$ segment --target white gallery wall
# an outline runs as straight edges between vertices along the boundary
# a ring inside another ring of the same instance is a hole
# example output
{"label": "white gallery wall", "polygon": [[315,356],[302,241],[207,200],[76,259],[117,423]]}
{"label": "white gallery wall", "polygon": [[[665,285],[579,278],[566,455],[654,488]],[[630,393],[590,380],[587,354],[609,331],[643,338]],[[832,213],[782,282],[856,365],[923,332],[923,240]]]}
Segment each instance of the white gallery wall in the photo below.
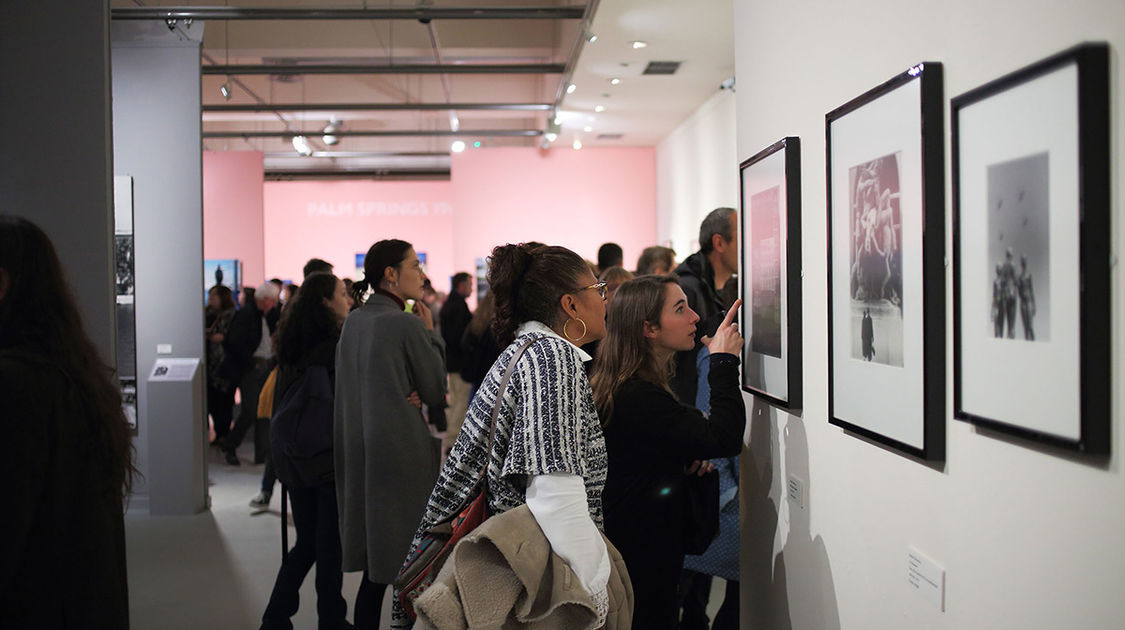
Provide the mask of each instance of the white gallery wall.
{"label": "white gallery wall", "polygon": [[[739,192],[735,124],[735,95],[731,90],[718,91],[658,144],[656,154],[657,219],[657,239],[659,244],[670,245],[676,252],[678,262],[698,250],[698,232],[701,221],[714,208],[723,206],[737,207]],[[627,260],[627,266],[635,262]]]}
{"label": "white gallery wall", "polygon": [[[1112,376],[1112,458],[1094,461],[984,431],[952,418],[952,333],[946,337],[947,458],[943,464],[927,465],[846,433],[827,422],[827,272],[824,114],[921,61],[942,61],[945,74],[946,253],[952,258],[949,98],[1083,41],[1107,40],[1111,45],[1112,241],[1116,253],[1125,235],[1122,207],[1125,101],[1121,78],[1121,54],[1125,49],[1125,3],[1089,0],[1062,3],[956,0],[934,3],[870,0],[860,2],[735,0],[737,92],[737,154],[725,165],[733,176],[733,165],[789,134],[801,137],[802,154],[804,409],[800,416],[778,413],[749,399],[751,444],[742,461],[743,555],[743,628],[834,630],[1121,628],[1125,622],[1125,453],[1121,401],[1125,293],[1119,265],[1113,268]],[[945,569],[944,612],[913,590],[907,582],[907,553],[911,546]],[[662,205],[661,236],[679,231],[679,207]],[[952,323],[952,278],[946,269],[946,320]],[[792,479],[800,499],[786,497]],[[1051,387],[1052,375],[1042,374],[1042,387]],[[666,143],[691,141],[672,137]]]}

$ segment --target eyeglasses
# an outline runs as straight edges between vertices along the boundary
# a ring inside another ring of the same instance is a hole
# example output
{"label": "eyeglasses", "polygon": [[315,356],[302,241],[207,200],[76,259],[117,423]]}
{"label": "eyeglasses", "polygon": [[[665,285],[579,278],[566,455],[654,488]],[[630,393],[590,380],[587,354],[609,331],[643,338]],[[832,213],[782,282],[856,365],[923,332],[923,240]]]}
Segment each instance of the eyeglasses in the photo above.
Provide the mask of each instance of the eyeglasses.
{"label": "eyeglasses", "polygon": [[603,301],[607,299],[607,281],[600,281],[588,286],[577,289],[579,291],[590,289],[595,289],[599,292],[600,296]]}

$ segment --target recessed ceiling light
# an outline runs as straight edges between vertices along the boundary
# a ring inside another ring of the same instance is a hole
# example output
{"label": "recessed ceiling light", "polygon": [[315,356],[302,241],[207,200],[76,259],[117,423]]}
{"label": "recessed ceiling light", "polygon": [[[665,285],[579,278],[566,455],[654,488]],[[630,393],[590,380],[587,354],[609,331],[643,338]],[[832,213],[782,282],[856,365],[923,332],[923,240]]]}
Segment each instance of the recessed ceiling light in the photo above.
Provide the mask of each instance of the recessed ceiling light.
{"label": "recessed ceiling light", "polygon": [[597,41],[599,37],[595,34],[589,34],[587,38],[588,43],[593,43]]}
{"label": "recessed ceiling light", "polygon": [[648,45],[646,42],[639,40],[630,42],[633,49],[639,49],[644,48]]}
{"label": "recessed ceiling light", "polygon": [[451,143],[450,148],[452,152],[457,153],[463,152],[465,148],[465,143],[461,140],[456,140]]}
{"label": "recessed ceiling light", "polygon": [[605,106],[601,105],[597,105],[593,110],[597,113],[601,113],[605,111]]}
{"label": "recessed ceiling light", "polygon": [[583,146],[580,140],[576,138],[573,142],[572,146],[575,151],[582,149]]}
{"label": "recessed ceiling light", "polygon": [[622,82],[619,78],[611,78],[610,81],[611,85],[618,85]]}
{"label": "recessed ceiling light", "polygon": [[553,132],[547,132],[545,135],[545,139],[549,142],[553,142],[558,139],[558,134]]}
{"label": "recessed ceiling light", "polygon": [[572,83],[571,82],[566,89],[566,94],[570,94],[574,93],[576,89],[576,85]]}
{"label": "recessed ceiling light", "polygon": [[584,132],[589,133],[593,131],[593,127],[591,126],[585,126],[583,130]]}

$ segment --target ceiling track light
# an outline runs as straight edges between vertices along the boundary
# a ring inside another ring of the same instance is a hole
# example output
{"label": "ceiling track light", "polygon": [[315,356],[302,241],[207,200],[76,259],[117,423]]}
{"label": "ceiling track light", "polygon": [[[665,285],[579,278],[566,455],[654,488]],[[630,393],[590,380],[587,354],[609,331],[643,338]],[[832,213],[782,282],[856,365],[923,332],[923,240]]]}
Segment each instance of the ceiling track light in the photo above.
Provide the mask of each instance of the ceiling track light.
{"label": "ceiling track light", "polygon": [[597,113],[601,113],[605,111],[605,106],[601,105],[597,105],[596,107],[595,105],[594,111]]}
{"label": "ceiling track light", "polygon": [[595,43],[598,39],[598,35],[596,34],[590,33],[587,37],[587,42],[590,43]]}
{"label": "ceiling track light", "polygon": [[455,153],[460,153],[464,151],[466,147],[465,143],[461,140],[454,140],[450,146],[450,150]]}
{"label": "ceiling track light", "polygon": [[566,91],[567,94],[573,94],[576,90],[576,86],[573,82],[567,86]]}
{"label": "ceiling track light", "polygon": [[232,91],[229,78],[220,86],[220,92],[224,99],[229,101],[232,97]]}
{"label": "ceiling track light", "polygon": [[306,138],[302,135],[293,136],[292,145],[296,152],[303,156],[311,156],[313,152]]}
{"label": "ceiling track light", "polygon": [[610,82],[610,84],[615,86],[620,84],[622,79],[618,78],[611,78],[609,82]]}
{"label": "ceiling track light", "polygon": [[343,126],[342,122],[332,118],[323,130],[323,140],[326,145],[333,146],[337,145],[340,141],[340,136],[334,134],[342,130]]}

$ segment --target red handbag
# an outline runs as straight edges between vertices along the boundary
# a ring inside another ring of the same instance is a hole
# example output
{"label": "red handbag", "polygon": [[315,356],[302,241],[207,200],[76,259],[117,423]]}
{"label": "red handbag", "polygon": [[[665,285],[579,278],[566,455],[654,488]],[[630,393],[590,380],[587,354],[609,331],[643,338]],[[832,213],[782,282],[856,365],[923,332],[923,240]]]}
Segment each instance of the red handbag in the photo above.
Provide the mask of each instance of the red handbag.
{"label": "red handbag", "polygon": [[471,495],[467,505],[452,517],[425,530],[418,546],[411,551],[394,583],[400,603],[412,620],[418,618],[412,603],[433,583],[445,562],[458,542],[482,523],[490,516],[487,502],[488,488],[487,469],[494,443],[496,422],[499,412],[500,403],[516,364],[526,349],[542,336],[527,341],[518,348],[510,361],[501,381],[493,408],[489,433],[489,445],[481,472],[477,491]]}

